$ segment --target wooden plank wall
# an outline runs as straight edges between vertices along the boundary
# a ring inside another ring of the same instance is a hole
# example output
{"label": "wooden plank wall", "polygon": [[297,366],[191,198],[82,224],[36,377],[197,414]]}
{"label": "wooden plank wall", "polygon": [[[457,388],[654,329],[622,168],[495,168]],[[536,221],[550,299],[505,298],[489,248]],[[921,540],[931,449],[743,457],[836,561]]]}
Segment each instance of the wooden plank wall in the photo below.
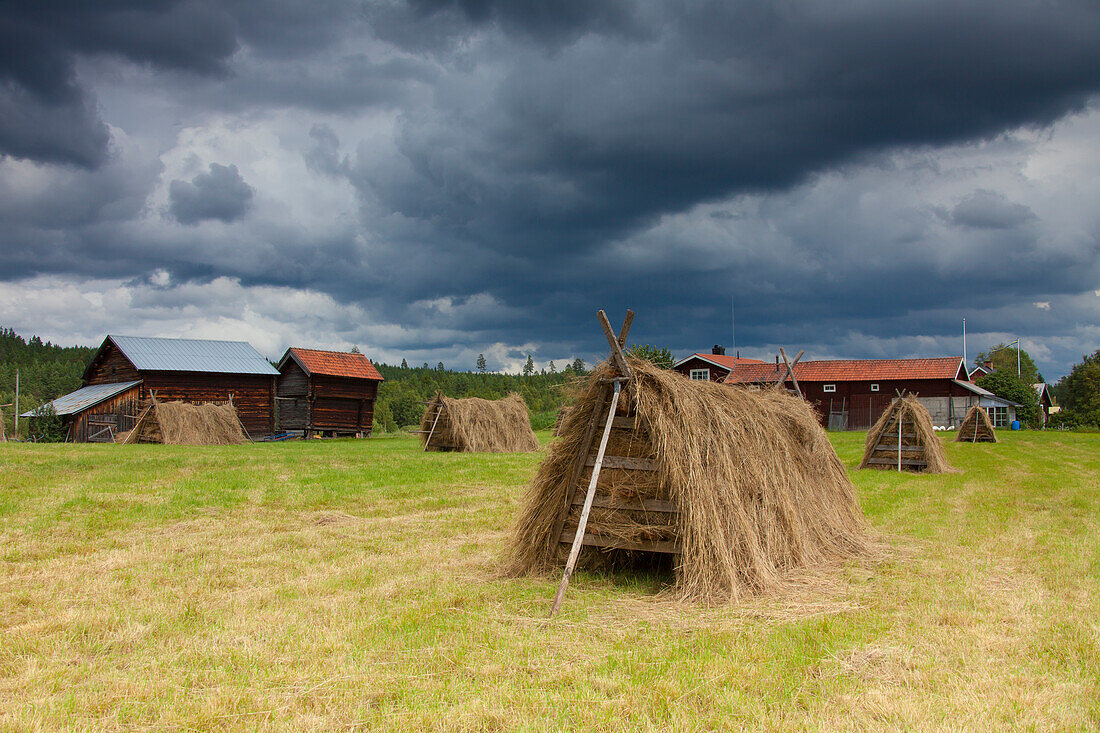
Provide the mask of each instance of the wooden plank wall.
{"label": "wooden plank wall", "polygon": [[280,431],[305,430],[309,428],[309,377],[292,358],[288,358],[284,365],[276,383],[278,427]]}
{"label": "wooden plank wall", "polygon": [[313,402],[312,424],[314,429],[370,433],[373,425],[373,412],[378,383],[373,380],[355,379],[317,375],[313,375],[311,382]]}
{"label": "wooden plank wall", "polygon": [[93,363],[90,378],[86,381],[86,385],[107,384],[141,380],[142,376],[133,365],[112,343],[108,343]]}
{"label": "wooden plank wall", "polygon": [[112,442],[112,433],[95,434],[101,433],[109,423],[115,434],[132,428],[138,415],[140,400],[140,385],[134,387],[98,405],[70,417],[68,439],[73,442]]}
{"label": "wooden plank wall", "polygon": [[182,401],[195,403],[228,401],[230,397],[247,432],[253,438],[272,434],[275,430],[274,417],[275,376],[207,373],[195,372],[150,372],[142,372],[142,400],[147,399],[151,390],[160,401]]}

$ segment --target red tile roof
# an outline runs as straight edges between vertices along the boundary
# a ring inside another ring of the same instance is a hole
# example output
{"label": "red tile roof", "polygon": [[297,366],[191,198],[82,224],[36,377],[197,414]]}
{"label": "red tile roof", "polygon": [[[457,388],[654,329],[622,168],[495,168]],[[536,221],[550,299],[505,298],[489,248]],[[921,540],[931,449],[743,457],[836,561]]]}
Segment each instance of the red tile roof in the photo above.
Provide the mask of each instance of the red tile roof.
{"label": "red tile roof", "polygon": [[712,362],[728,369],[732,369],[740,365],[747,364],[763,364],[767,363],[757,359],[752,359],[726,355],[718,355],[711,353],[700,352],[694,354],[679,361],[677,365],[681,364],[692,358],[698,358]]}
{"label": "red tile roof", "polygon": [[[794,376],[800,381],[811,382],[878,381],[930,379],[958,379],[960,372],[966,377],[960,357],[942,357],[938,358],[804,361],[794,365]],[[735,383],[775,382],[785,371],[785,366],[781,364],[778,373],[774,364],[740,365],[730,373],[725,382]]]}
{"label": "red tile roof", "polygon": [[383,377],[365,355],[358,353],[337,352],[299,348],[295,347],[288,350],[288,355],[292,354],[295,359],[311,374],[319,374],[323,375],[383,381]]}

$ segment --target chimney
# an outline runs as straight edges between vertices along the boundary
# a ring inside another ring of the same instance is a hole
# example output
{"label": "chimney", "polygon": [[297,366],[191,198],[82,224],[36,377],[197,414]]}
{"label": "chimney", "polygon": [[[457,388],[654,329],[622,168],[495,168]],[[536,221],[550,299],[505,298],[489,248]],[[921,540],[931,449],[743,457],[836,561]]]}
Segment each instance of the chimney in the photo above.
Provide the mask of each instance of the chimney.
{"label": "chimney", "polygon": [[712,355],[725,355],[725,350],[723,346],[715,344],[712,348]]}
{"label": "chimney", "polygon": [[775,369],[777,373],[779,370],[779,356],[778,353],[775,357]]}

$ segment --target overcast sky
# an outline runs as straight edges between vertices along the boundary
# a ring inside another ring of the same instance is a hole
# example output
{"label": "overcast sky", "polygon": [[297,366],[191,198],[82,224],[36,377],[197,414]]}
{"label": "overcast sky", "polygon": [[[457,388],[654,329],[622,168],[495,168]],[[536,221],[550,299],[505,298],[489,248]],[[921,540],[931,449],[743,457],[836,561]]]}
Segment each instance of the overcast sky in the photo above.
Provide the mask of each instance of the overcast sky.
{"label": "overcast sky", "polygon": [[39,0],[33,3],[0,2],[0,324],[62,343],[98,344],[106,333],[245,339],[273,358],[289,345],[360,349],[378,361],[470,368],[483,352],[492,368],[518,369],[530,352],[537,362],[600,359],[606,346],[593,314],[602,307],[618,322],[628,306],[638,312],[630,341],[670,346],[677,356],[731,342],[731,306],[736,307],[736,344],[742,355],[770,359],[780,344],[809,358],[962,355],[961,318],[967,319],[969,353],[1018,336],[1051,382],[1100,344],[1100,4],[1093,0],[810,0],[675,2],[568,0],[378,0],[119,0],[90,3]]}

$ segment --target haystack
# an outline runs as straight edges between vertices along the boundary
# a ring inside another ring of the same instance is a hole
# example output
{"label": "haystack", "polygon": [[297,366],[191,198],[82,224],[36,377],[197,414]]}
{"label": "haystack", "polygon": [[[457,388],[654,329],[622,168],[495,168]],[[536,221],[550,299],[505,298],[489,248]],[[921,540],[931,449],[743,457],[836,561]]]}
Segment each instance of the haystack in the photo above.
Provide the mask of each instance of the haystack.
{"label": "haystack", "polygon": [[955,442],[988,442],[997,443],[998,441],[991,421],[986,410],[978,405],[974,405],[968,411],[960,427]]}
{"label": "haystack", "polygon": [[523,398],[515,393],[496,401],[477,398],[452,399],[438,393],[428,404],[421,421],[420,432],[425,451],[498,452],[536,452],[539,448],[539,442],[531,427],[529,414]]}
{"label": "haystack", "polygon": [[[809,403],[781,390],[753,391],[702,381],[692,381],[643,360],[627,357],[631,375],[620,395],[581,548],[581,562],[590,565],[644,562],[656,553],[674,554],[675,584],[671,592],[679,598],[722,603],[780,587],[792,571],[809,570],[866,554],[871,546],[853,486]],[[506,574],[542,572],[561,566],[573,541],[610,406],[612,388],[608,382],[620,373],[607,361],[593,372],[562,427],[562,438],[553,445],[527,492],[510,543]]]}
{"label": "haystack", "polygon": [[923,404],[911,393],[896,398],[870,429],[866,437],[864,457],[859,465],[860,469],[868,468],[933,473],[955,472],[947,461],[942,445],[934,431],[930,414]]}
{"label": "haystack", "polygon": [[234,445],[248,442],[243,426],[232,403],[216,404],[212,403],[196,404],[181,402],[164,402],[153,400],[150,406],[143,411],[133,429],[118,440],[125,444],[139,443],[155,443],[185,445]]}

